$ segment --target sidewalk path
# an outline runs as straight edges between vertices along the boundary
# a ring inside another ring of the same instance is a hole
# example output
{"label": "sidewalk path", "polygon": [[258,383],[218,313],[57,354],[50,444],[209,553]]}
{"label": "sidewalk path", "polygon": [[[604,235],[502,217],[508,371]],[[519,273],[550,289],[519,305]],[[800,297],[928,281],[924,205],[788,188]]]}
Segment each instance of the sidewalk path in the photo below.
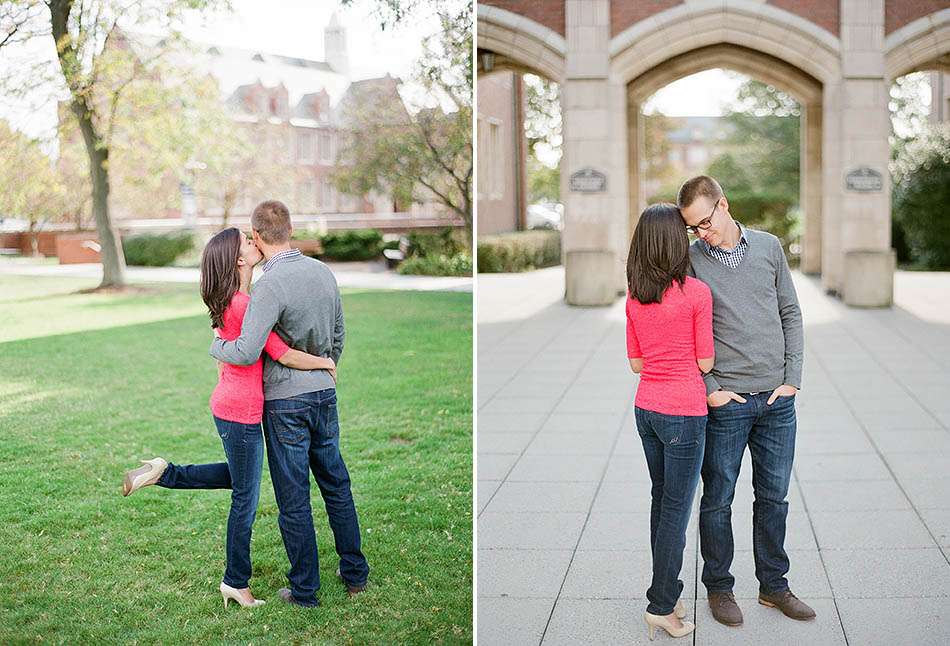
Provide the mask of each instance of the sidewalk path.
{"label": "sidewalk path", "polygon": [[[818,611],[817,621],[801,624],[757,603],[751,543],[751,470],[747,452],[734,502],[736,595],[745,615],[744,627],[730,629],[713,621],[697,574],[702,568],[697,532],[698,496],[693,512],[681,578],[696,633],[676,644],[932,645],[950,645],[950,274],[897,273],[897,306],[887,310],[855,310],[824,294],[815,279],[794,275],[804,313],[806,348],[803,391],[798,396],[799,424],[794,477],[790,491],[787,541],[792,589]],[[519,275],[480,275],[478,295],[478,644],[647,644],[647,631],[642,619],[650,574],[649,529],[649,478],[631,413],[635,382],[625,359],[623,302],[604,308],[574,308],[563,305],[563,270],[557,268]]]}
{"label": "sidewalk path", "polygon": [[[402,275],[382,269],[380,263],[328,263],[335,275],[341,288],[435,291],[453,291],[472,292],[473,279],[469,277],[439,277]],[[0,275],[59,276],[90,278],[102,278],[101,264],[84,264],[62,265],[31,261],[24,259],[7,260],[0,261]],[[166,282],[171,283],[199,283],[199,272],[197,268],[161,267],[127,267],[127,278],[129,282],[140,283]],[[257,271],[255,277],[261,274]]]}

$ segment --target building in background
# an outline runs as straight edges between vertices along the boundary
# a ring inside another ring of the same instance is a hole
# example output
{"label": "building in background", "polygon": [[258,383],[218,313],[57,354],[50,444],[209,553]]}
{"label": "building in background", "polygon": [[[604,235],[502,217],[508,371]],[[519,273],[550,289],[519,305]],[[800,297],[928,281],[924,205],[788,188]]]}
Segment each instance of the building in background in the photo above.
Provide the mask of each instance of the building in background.
{"label": "building in background", "polygon": [[480,73],[477,82],[477,95],[476,128],[478,152],[477,187],[476,193],[479,236],[525,229],[527,204],[526,141],[524,127],[525,100],[521,72],[507,70],[500,70],[492,73]]}
{"label": "building in background", "polygon": [[[260,51],[213,45],[200,46],[198,56],[190,55],[185,63],[198,73],[210,76],[218,85],[224,107],[265,159],[257,165],[282,178],[276,191],[294,214],[315,216],[337,214],[360,215],[391,214],[398,210],[432,211],[433,205],[396,205],[390,196],[374,194],[358,196],[340,194],[331,178],[342,136],[347,126],[346,110],[367,101],[392,105],[393,113],[408,117],[407,108],[400,94],[401,79],[389,76],[351,81],[346,33],[335,12],[325,30],[325,61],[289,57]],[[117,222],[146,218],[220,217],[224,209],[220,198],[201,183],[201,162],[198,158],[188,174],[192,180],[179,183],[177,176],[162,182],[166,193],[176,198],[147,205],[124,203],[120,190],[112,192],[110,208]],[[262,198],[260,186],[271,184],[248,176],[247,189],[236,198],[230,216],[246,217]],[[113,46],[135,47],[130,38],[115,38]],[[69,118],[67,104],[60,104],[60,119]]]}
{"label": "building in background", "polygon": [[[668,128],[663,134],[666,145],[666,161],[671,172],[678,182],[685,178],[703,173],[717,156],[728,149],[727,141],[730,131],[729,121],[722,117],[710,116],[662,117]],[[664,187],[664,178],[650,176],[647,170],[647,158],[641,159],[644,191],[649,196],[655,196]],[[643,119],[647,120],[653,117],[644,114]]]}

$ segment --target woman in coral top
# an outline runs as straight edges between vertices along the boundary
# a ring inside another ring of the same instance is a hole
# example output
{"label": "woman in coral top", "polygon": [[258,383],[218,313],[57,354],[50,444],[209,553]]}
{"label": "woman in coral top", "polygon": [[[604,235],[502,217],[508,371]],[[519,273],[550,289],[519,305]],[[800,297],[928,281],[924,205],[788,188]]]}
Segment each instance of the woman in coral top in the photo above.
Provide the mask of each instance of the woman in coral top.
{"label": "woman in coral top", "polygon": [[[232,489],[231,506],[228,519],[226,541],[226,569],[220,588],[226,606],[231,598],[243,606],[256,606],[265,603],[253,597],[248,586],[251,574],[250,539],[258,502],[263,460],[263,441],[261,423],[263,408],[263,358],[246,366],[219,364],[219,381],[210,398],[210,405],[216,427],[222,442],[227,462],[204,464],[175,465],[159,457],[143,461],[143,466],[126,473],[122,493],[127,496],[140,488],[151,485],[182,489]],[[249,290],[254,266],[263,259],[261,252],[248,237],[235,228],[228,228],[212,237],[204,249],[201,260],[201,295],[208,308],[214,333],[230,341],[240,336],[242,323],[249,301]],[[335,379],[335,364],[331,359],[315,356],[289,348],[276,333],[271,332],[264,349],[272,359],[292,368],[304,370],[328,370]]]}
{"label": "woman in coral top", "polygon": [[680,620],[688,613],[679,597],[684,583],[679,579],[691,507],[703,460],[707,406],[705,388],[701,373],[710,371],[714,362],[711,291],[704,283],[688,275],[690,268],[687,233],[678,209],[672,204],[655,204],[642,213],[632,239],[627,264],[629,296],[626,304],[628,357],[632,371],[641,374],[635,400],[635,417],[652,483],[650,528],[653,569],[651,585],[647,592],[648,605],[645,617],[652,641],[657,627],[676,637],[685,636],[694,630],[694,624]]}

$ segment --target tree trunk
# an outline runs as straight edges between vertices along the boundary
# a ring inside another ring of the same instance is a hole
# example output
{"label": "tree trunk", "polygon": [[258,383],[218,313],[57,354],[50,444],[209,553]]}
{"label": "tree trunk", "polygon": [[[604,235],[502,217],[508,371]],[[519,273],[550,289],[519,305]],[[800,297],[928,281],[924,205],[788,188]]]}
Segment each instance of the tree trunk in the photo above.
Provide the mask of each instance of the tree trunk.
{"label": "tree trunk", "polygon": [[30,238],[31,252],[31,256],[35,257],[39,255],[38,250],[38,233],[36,230],[36,222],[31,220],[29,228]]}
{"label": "tree trunk", "polygon": [[228,227],[231,211],[237,199],[236,192],[226,189],[223,195],[223,207],[221,229],[222,231]]}
{"label": "tree trunk", "polygon": [[99,287],[122,287],[125,283],[125,264],[120,238],[115,234],[109,214],[108,199],[110,188],[108,166],[109,152],[96,128],[94,117],[95,106],[91,98],[91,88],[85,87],[80,79],[79,67],[81,63],[72,36],[69,32],[69,18],[73,5],[73,0],[49,0],[47,4],[51,15],[51,31],[64,79],[71,92],[71,108],[78,120],[88,157],[92,183],[93,211],[99,239],[103,269],[103,278]]}
{"label": "tree trunk", "polygon": [[102,143],[94,128],[89,110],[82,102],[74,100],[71,107],[79,120],[89,160],[93,198],[92,209],[96,224],[101,250],[101,259],[103,267],[103,277],[99,288],[125,286],[125,263],[120,237],[116,234],[110,218],[108,199],[110,188],[108,164],[109,151]]}

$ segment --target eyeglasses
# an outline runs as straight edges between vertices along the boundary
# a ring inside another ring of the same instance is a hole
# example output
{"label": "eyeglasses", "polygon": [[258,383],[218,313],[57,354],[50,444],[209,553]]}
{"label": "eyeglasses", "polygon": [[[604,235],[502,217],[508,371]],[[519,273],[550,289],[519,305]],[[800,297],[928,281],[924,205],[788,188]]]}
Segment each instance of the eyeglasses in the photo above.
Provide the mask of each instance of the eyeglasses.
{"label": "eyeglasses", "polygon": [[698,235],[700,230],[708,230],[712,225],[711,221],[719,205],[718,200],[714,206],[713,210],[708,217],[702,220],[696,225],[687,225],[686,228],[694,235]]}

